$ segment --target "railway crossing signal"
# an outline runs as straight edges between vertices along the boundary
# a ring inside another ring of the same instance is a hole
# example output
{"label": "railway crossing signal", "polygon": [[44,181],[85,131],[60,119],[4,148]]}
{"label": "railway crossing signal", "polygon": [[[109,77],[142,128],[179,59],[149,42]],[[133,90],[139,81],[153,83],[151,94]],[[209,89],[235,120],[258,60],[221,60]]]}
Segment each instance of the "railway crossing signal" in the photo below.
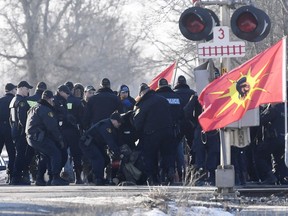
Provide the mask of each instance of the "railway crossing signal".
{"label": "railway crossing signal", "polygon": [[[230,24],[232,32],[239,38],[251,42],[257,42],[262,40],[269,34],[271,26],[271,22],[269,16],[263,11],[255,7],[250,5],[246,6],[243,6],[237,9],[232,15]],[[186,9],[181,15],[179,21],[179,28],[183,36],[188,39],[194,41],[199,41],[203,40],[208,41],[213,38],[213,28],[220,25],[219,19],[213,11],[206,8],[196,6]]]}

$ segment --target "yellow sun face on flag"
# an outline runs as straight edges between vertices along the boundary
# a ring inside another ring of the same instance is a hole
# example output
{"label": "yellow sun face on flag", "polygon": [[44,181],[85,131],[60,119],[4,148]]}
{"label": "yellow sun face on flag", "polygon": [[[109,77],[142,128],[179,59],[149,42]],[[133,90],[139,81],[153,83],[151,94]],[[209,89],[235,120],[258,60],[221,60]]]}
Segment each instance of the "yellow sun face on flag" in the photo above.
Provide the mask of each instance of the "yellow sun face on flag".
{"label": "yellow sun face on flag", "polygon": [[233,105],[234,105],[235,103],[236,107],[233,113],[235,113],[240,107],[247,108],[247,103],[248,105],[250,100],[251,101],[253,94],[256,91],[262,91],[267,92],[265,89],[258,87],[260,81],[263,76],[261,78],[260,76],[266,67],[268,63],[264,65],[264,66],[260,71],[253,76],[251,74],[251,66],[245,76],[242,72],[240,75],[241,75],[239,79],[235,80],[228,80],[231,84],[228,93],[226,90],[214,92],[210,94],[216,94],[220,96],[217,98],[230,98],[220,111],[216,114],[217,117]]}

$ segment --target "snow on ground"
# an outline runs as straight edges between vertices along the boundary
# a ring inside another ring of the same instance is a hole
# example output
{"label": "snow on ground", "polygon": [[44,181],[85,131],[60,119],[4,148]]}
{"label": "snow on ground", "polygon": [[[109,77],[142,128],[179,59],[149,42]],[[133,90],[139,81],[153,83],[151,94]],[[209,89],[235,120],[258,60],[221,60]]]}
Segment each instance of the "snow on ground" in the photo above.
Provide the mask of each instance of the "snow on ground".
{"label": "snow on ground", "polygon": [[[44,201],[42,198],[38,198],[39,202],[44,202],[42,201],[51,202],[62,202],[83,204],[100,205],[109,205],[113,204],[113,202],[126,204],[130,202],[134,209],[130,209],[118,211],[113,213],[112,216],[124,216],[128,215],[135,216],[165,216],[172,215],[193,216],[205,215],[214,216],[231,216],[232,214],[228,212],[222,210],[218,208],[211,208],[195,206],[193,207],[177,207],[175,202],[171,202],[167,203],[168,207],[168,213],[164,213],[164,212],[157,208],[150,209],[136,208],[135,207],[136,206],[144,201],[145,197],[114,197],[112,201],[110,197],[93,197],[95,198],[87,197],[80,196],[78,197],[72,197],[50,198],[46,198]],[[0,171],[0,184],[5,184],[6,179],[6,171]],[[35,187],[34,185],[30,187]]]}
{"label": "snow on ground", "polygon": [[[192,207],[194,208],[189,208],[181,209],[177,210],[180,211],[176,214],[174,215],[191,216],[199,216],[203,215],[216,216],[231,216],[232,214],[223,211],[219,209],[202,207]],[[156,208],[155,209],[145,212],[139,209],[135,209],[132,213],[127,211],[122,211],[115,213],[112,214],[112,216],[125,216],[129,215],[134,216],[166,216],[173,215],[170,213],[166,214],[160,210]]]}

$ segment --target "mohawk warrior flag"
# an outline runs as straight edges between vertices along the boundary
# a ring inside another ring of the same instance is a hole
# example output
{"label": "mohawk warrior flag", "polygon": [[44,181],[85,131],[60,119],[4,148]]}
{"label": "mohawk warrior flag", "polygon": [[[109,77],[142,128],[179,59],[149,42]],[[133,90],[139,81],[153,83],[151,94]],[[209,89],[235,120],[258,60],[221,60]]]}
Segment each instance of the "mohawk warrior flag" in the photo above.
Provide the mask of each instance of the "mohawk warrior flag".
{"label": "mohawk warrior flag", "polygon": [[246,111],[258,107],[262,104],[280,102],[286,101],[286,36],[277,43],[235,69],[210,83],[201,93],[199,97],[199,101],[204,109],[203,113],[199,117],[199,121],[204,131],[208,131],[225,127],[225,126],[242,118]]}
{"label": "mohawk warrior flag", "polygon": [[175,62],[159,74],[155,77],[149,85],[150,89],[156,90],[158,86],[158,80],[162,79],[160,78],[165,78],[168,82],[169,83],[173,82],[172,81],[173,76],[174,74],[174,70],[176,66],[176,60]]}

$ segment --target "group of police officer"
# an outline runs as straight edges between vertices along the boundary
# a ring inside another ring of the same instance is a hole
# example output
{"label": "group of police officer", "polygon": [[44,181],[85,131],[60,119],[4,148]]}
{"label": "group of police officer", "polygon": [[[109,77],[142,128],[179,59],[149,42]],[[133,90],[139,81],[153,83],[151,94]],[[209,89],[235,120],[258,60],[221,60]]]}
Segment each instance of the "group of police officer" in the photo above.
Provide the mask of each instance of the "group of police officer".
{"label": "group of police officer", "polygon": [[[218,130],[203,133],[198,118],[202,111],[197,95],[187,84],[185,77],[180,75],[173,89],[164,77],[158,81],[158,88],[154,91],[145,83],[140,84],[139,93],[136,100],[131,96],[128,85],[121,85],[118,91],[112,91],[109,79],[105,78],[101,80],[100,86],[97,90],[92,86],[83,87],[80,83],[74,85],[69,81],[58,87],[55,94],[49,90],[44,82],[38,82],[34,96],[29,96],[29,90],[33,88],[28,82],[22,81],[17,84],[7,83],[5,87],[5,94],[0,100],[0,150],[5,144],[9,159],[7,170],[9,185],[29,185],[31,168],[33,163],[37,157],[37,171],[35,175],[35,184],[40,186],[49,185],[69,185],[69,180],[60,176],[61,171],[67,162],[69,152],[73,160],[73,165],[76,184],[82,184],[86,181],[99,185],[105,185],[107,181],[106,167],[114,160],[131,161],[122,167],[139,182],[135,183],[156,185],[164,183],[172,185],[177,175],[180,182],[185,180],[187,167],[193,167],[197,178],[196,184],[201,185],[208,183],[215,184],[215,170],[219,162],[220,141]],[[232,149],[232,161],[235,165],[237,184],[245,184],[247,180],[261,181],[266,184],[286,184],[288,173],[283,160],[284,148],[284,127],[283,104],[268,105],[261,114],[261,125],[255,131],[252,144],[244,149]],[[127,146],[133,152],[138,152],[136,160],[124,160],[123,146]],[[191,156],[188,164],[184,157],[185,152]],[[50,178],[47,182],[43,176],[46,172]],[[264,126],[264,133],[259,134]],[[191,150],[187,153],[186,148]],[[118,173],[122,171],[119,167]]]}

